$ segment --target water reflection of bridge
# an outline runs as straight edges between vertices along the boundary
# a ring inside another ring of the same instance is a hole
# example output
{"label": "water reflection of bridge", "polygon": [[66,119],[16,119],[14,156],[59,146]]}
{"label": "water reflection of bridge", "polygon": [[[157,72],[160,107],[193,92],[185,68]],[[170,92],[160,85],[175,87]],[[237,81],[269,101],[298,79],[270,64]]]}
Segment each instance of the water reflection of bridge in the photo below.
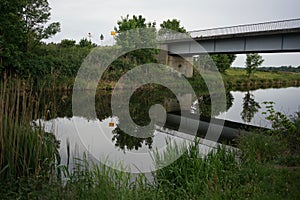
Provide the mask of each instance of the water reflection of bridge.
{"label": "water reflection of bridge", "polygon": [[[183,129],[185,133],[190,134],[196,134],[190,131],[193,130],[198,130],[198,136],[205,137],[206,133],[210,132],[211,134],[217,130],[221,130],[221,135],[220,139],[231,140],[242,134],[247,133],[251,130],[266,130],[265,128],[244,124],[250,122],[254,115],[253,111],[258,111],[258,109],[254,110],[252,104],[255,103],[254,106],[256,109],[257,104],[251,96],[248,90],[244,99],[244,108],[241,113],[245,117],[244,122],[246,123],[241,123],[232,121],[214,118],[216,116],[223,112],[225,112],[231,107],[232,103],[232,97],[229,92],[226,96],[227,100],[227,106],[224,108],[212,109],[210,102],[210,95],[204,95],[199,98],[194,97],[190,94],[179,95],[179,100],[175,99],[168,99],[164,102],[164,106],[167,112],[167,117],[165,127],[177,130],[180,125]],[[185,102],[181,108],[178,101]],[[197,102],[198,105],[194,106]],[[199,102],[201,101],[207,101],[205,102]]]}

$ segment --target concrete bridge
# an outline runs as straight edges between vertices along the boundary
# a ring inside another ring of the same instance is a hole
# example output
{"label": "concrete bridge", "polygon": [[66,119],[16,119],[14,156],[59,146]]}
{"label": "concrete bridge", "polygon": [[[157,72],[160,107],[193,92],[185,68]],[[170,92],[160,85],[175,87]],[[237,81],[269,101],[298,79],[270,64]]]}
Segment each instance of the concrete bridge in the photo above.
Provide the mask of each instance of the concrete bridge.
{"label": "concrete bridge", "polygon": [[[166,51],[162,51],[158,57],[158,61],[163,64],[170,66],[182,73],[187,77],[191,77],[193,74],[193,66],[189,63],[193,61],[193,56],[206,53],[211,54],[235,54],[258,53],[267,53],[300,52],[300,19],[289,19],[291,20],[286,20],[260,23],[217,28],[188,32],[192,39],[198,43],[193,42],[182,34],[176,34],[164,35],[161,39],[163,40],[162,47]],[[198,42],[203,48],[199,48]]]}

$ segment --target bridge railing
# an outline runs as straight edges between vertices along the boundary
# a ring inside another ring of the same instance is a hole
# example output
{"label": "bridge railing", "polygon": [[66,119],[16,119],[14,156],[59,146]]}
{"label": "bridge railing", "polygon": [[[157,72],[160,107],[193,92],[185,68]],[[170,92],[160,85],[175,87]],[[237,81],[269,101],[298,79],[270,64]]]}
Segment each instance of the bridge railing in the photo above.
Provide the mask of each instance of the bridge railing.
{"label": "bridge railing", "polygon": [[186,34],[188,35],[180,34],[166,34],[158,37],[160,41],[181,40],[186,38],[189,36],[192,38],[201,38],[212,37],[230,35],[234,35],[250,33],[263,32],[275,31],[291,29],[299,29],[300,27],[300,18],[298,19],[294,19],[268,22],[253,24],[240,25],[228,27],[215,28],[202,30],[191,31]]}

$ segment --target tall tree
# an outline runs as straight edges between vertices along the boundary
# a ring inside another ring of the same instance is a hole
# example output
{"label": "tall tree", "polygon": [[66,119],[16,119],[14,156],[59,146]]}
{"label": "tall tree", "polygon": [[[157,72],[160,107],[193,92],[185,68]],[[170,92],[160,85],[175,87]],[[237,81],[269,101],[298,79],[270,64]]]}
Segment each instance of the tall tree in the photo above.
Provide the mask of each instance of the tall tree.
{"label": "tall tree", "polygon": [[180,25],[180,20],[174,19],[170,20],[169,18],[167,21],[163,21],[160,25],[160,29],[161,28],[158,33],[160,35],[162,35],[168,33],[170,29],[171,30],[176,31],[181,33],[185,33],[187,32],[185,28],[184,27]]}
{"label": "tall tree", "polygon": [[254,73],[254,72],[257,68],[257,67],[261,65],[264,61],[260,55],[256,53],[251,53],[253,54],[247,54],[246,57],[246,72],[249,79],[252,73]]}
{"label": "tall tree", "polygon": [[51,15],[50,11],[51,9],[49,5],[48,0],[26,0],[26,4],[24,5],[22,14],[23,20],[25,23],[25,33],[27,37],[27,42],[26,40],[27,45],[27,49],[34,48],[34,46],[38,44],[42,39],[47,39],[54,35],[58,32],[60,31],[60,24],[57,22],[52,23],[48,25],[46,25],[50,19],[50,15]]}
{"label": "tall tree", "polygon": [[1,0],[0,3],[1,14],[0,15],[0,25],[1,23],[0,32],[0,59],[2,67],[8,69],[12,71],[16,71],[23,67],[30,62],[27,62],[28,56],[34,48],[40,43],[42,39],[46,39],[52,36],[57,33],[60,29],[60,24],[57,22],[46,25],[50,19],[50,8],[47,0]]}
{"label": "tall tree", "polygon": [[134,15],[130,19],[128,14],[126,17],[123,17],[117,22],[118,26],[114,28],[117,34],[116,39],[116,44],[122,47],[123,50],[127,50],[137,49],[137,50],[127,53],[126,56],[129,60],[135,64],[140,64],[155,61],[155,56],[159,51],[156,49],[142,49],[146,46],[155,46],[157,42],[156,41],[156,31],[155,27],[156,23],[154,22],[150,22],[146,23],[146,19],[140,15],[138,16]]}
{"label": "tall tree", "polygon": [[14,66],[19,66],[22,60],[22,54],[24,50],[25,43],[24,42],[25,38],[24,31],[24,23],[22,20],[22,14],[24,2],[19,0],[0,0],[0,25],[1,23],[0,30],[0,73],[4,68],[12,72]]}

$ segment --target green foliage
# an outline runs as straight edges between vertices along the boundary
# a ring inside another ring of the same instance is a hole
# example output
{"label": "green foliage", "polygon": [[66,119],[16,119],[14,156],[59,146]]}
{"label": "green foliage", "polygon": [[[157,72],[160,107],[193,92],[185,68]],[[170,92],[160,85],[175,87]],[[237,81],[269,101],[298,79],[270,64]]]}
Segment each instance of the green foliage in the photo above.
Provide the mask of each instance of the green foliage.
{"label": "green foliage", "polygon": [[0,32],[0,57],[1,63],[0,63],[2,70],[0,73],[4,70],[8,71],[11,73],[21,73],[20,71],[30,66],[26,65],[31,61],[27,61],[32,57],[35,57],[32,52],[35,47],[40,44],[42,39],[47,39],[60,31],[60,24],[56,22],[46,25],[50,19],[50,8],[47,0],[31,0],[27,1],[23,0],[16,0],[10,1],[4,0],[0,2],[1,13],[0,20],[1,25]]}
{"label": "green foliage", "polygon": [[25,43],[24,25],[24,21],[22,19],[22,10],[24,5],[24,1],[14,0],[0,0],[0,8],[1,12],[0,19],[0,66],[1,66],[0,70],[14,71],[20,66],[22,61]]}
{"label": "green foliage", "polygon": [[275,111],[274,106],[274,102],[263,102],[266,106],[267,111],[262,113],[266,115],[266,119],[270,121],[272,126],[272,130],[268,131],[271,133],[278,134],[276,135],[281,135],[285,134],[289,132],[295,131],[296,128],[293,122],[284,114],[278,111]]}
{"label": "green foliage", "polygon": [[261,67],[257,69],[258,71],[273,72],[293,72],[300,73],[300,66],[296,67],[296,66],[294,67],[290,65],[291,66],[287,66],[273,67]]}
{"label": "green foliage", "polygon": [[22,14],[23,19],[26,24],[25,30],[27,35],[27,39],[30,40],[35,40],[38,42],[42,39],[47,39],[55,34],[60,31],[60,27],[59,23],[52,23],[46,27],[46,23],[50,20],[50,12],[51,8],[49,6],[48,0],[27,0],[25,5],[24,5]]}
{"label": "green foliage", "polygon": [[236,58],[236,55],[234,54],[214,54],[216,55],[211,55],[212,58],[215,64],[220,72],[223,73],[228,69],[229,69]]}
{"label": "green foliage", "polygon": [[[130,19],[128,14],[126,17],[123,17],[117,22],[118,26],[114,28],[117,34],[116,39],[116,44],[122,47],[122,49],[126,51],[131,51],[125,55],[125,59],[132,64],[139,65],[143,63],[147,63],[156,61],[155,56],[159,51],[156,49],[145,49],[145,47],[150,46],[156,46],[157,42],[156,41],[156,31],[155,27],[156,23],[154,22],[150,22],[146,23],[146,19],[141,16],[142,15],[137,16],[133,15]],[[136,49],[135,52],[131,50]]]}
{"label": "green foliage", "polygon": [[81,39],[79,42],[79,46],[82,47],[91,47],[89,48],[93,47],[96,47],[97,45],[92,43],[92,42],[85,38]]}
{"label": "green foliage", "polygon": [[260,55],[256,53],[251,53],[253,54],[247,54],[246,57],[246,72],[248,76],[249,78],[253,72],[256,70],[258,66],[262,64],[264,61]]}
{"label": "green foliage", "polygon": [[288,147],[287,155],[283,156],[283,162],[289,165],[295,165],[300,163],[300,156],[299,158],[300,152],[300,125],[299,120],[300,122],[300,115],[298,111],[290,120],[287,116],[280,112],[275,110],[273,106],[275,102],[264,102],[265,106],[266,104],[267,112],[262,113],[268,116],[265,118],[270,121],[272,125],[272,129],[268,131],[268,133],[276,136],[286,143]]}
{"label": "green foliage", "polygon": [[76,41],[74,40],[63,39],[62,41],[61,39],[60,46],[63,47],[71,47],[75,46]]}
{"label": "green foliage", "polygon": [[162,35],[168,33],[168,30],[171,30],[182,33],[186,33],[187,32],[185,28],[184,27],[180,25],[180,20],[174,19],[170,20],[169,18],[167,21],[163,21],[160,25],[160,30],[158,32],[159,35]]}

